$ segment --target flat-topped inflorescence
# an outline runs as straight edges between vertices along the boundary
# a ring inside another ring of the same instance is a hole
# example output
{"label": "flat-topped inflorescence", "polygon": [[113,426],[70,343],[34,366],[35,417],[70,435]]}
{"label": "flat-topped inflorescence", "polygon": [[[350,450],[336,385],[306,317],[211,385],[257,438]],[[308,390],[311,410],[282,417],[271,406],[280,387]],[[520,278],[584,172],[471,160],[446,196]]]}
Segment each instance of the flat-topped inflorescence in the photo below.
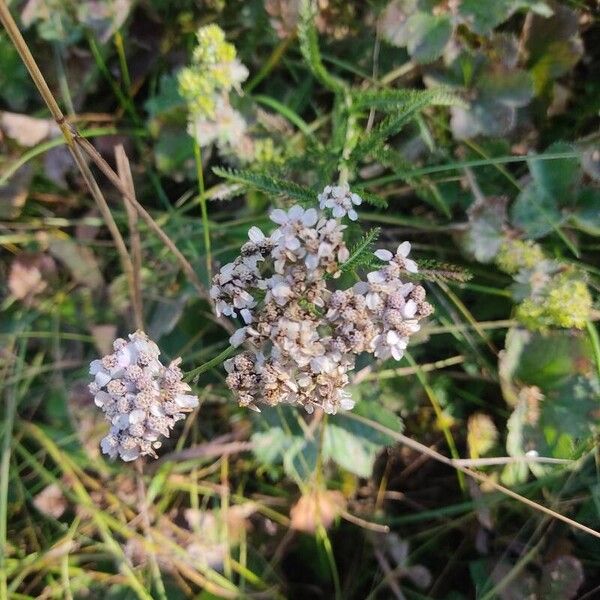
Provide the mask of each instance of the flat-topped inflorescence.
{"label": "flat-topped inflorescence", "polygon": [[330,289],[331,283],[338,278],[351,255],[343,238],[347,226],[341,222],[344,216],[356,221],[355,207],[363,200],[346,185],[326,187],[318,197],[320,209],[294,206],[288,210],[274,209],[269,217],[278,227],[268,236],[255,226],[249,230],[249,240],[241,249],[240,255],[231,263],[224,265],[214,279],[210,293],[218,315],[241,318],[244,323],[229,340],[234,347],[246,344],[248,349],[226,362],[227,383],[241,405],[258,410],[258,404],[276,405],[282,403],[302,406],[310,413],[316,407],[333,414],[339,409],[351,409],[354,403],[347,389],[349,382],[348,372],[354,368],[356,357],[363,353],[370,353],[379,358],[401,358],[411,336],[420,329],[419,321],[433,312],[431,305],[425,301],[425,289],[409,280],[419,271],[416,262],[409,258],[410,245],[407,241],[399,245],[395,253],[385,250],[376,251],[374,256],[386,263],[349,289]]}
{"label": "flat-topped inflorescence", "polygon": [[179,366],[181,359],[174,360],[165,367],[159,360],[160,350],[141,330],[129,335],[129,341],[119,338],[113,342],[114,352],[90,363],[90,374],[95,378],[89,386],[95,402],[103,411],[111,426],[110,432],[101,442],[102,451],[112,458],[120,457],[123,461],[130,461],[145,455],[156,457],[156,451],[161,445],[160,437],[168,437],[176,422],[185,418],[186,414],[198,406],[198,398],[190,393],[191,387],[182,380],[183,374]]}

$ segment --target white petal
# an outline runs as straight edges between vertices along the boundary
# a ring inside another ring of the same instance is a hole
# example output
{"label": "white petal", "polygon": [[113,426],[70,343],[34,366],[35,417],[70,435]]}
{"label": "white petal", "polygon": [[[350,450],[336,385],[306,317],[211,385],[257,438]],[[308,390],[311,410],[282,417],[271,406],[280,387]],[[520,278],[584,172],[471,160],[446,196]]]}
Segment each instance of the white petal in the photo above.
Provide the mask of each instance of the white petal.
{"label": "white petal", "polygon": [[342,263],[347,261],[349,259],[350,255],[348,248],[344,246],[338,251],[338,261]]}
{"label": "white petal", "polygon": [[292,251],[297,249],[300,248],[300,241],[295,237],[287,237],[285,241],[285,247]]}
{"label": "white petal", "polygon": [[410,253],[411,245],[407,240],[399,245],[397,250],[396,253],[397,254],[403,257],[407,257]]}
{"label": "white petal", "polygon": [[318,218],[318,212],[313,208],[309,208],[304,214],[302,218],[302,222],[306,227],[310,227],[314,226],[317,222]]}
{"label": "white petal", "polygon": [[248,324],[252,323],[253,320],[251,311],[249,309],[245,308],[240,311],[240,314],[245,323]]}
{"label": "white petal", "polygon": [[392,357],[396,360],[400,360],[403,356],[403,350],[398,347],[399,346],[393,346],[391,347],[391,351]]}
{"label": "white petal", "polygon": [[248,233],[249,239],[253,242],[258,243],[264,240],[265,238],[264,234],[262,232],[258,227],[254,226],[253,226],[249,229]]}
{"label": "white petal", "polygon": [[351,196],[351,199],[354,204],[357,205],[357,206],[362,204],[362,198],[357,194],[353,193]]}
{"label": "white petal", "polygon": [[139,457],[139,450],[136,448],[132,449],[126,450],[120,450],[120,457],[123,461],[128,462],[135,460]]}
{"label": "white petal", "polygon": [[370,283],[375,284],[380,284],[385,283],[386,279],[384,273],[381,271],[374,271],[367,274],[367,278]]}
{"label": "white petal", "polygon": [[146,418],[146,414],[144,410],[138,409],[134,409],[129,415],[129,423],[131,424],[135,424],[142,423]]}
{"label": "white petal", "polygon": [[376,257],[383,261],[390,261],[393,257],[393,255],[389,250],[385,249],[380,249],[376,251],[375,250],[374,254]]}
{"label": "white petal", "polygon": [[350,209],[348,212],[348,216],[350,220],[354,221],[358,220],[358,216],[357,212],[353,209]]}
{"label": "white petal", "polygon": [[341,218],[345,215],[345,211],[344,208],[339,205],[335,205],[333,208],[332,213],[335,218]]}
{"label": "white petal", "polygon": [[89,374],[95,376],[96,374],[104,369],[100,360],[93,360],[90,364],[89,370]]}
{"label": "white petal", "polygon": [[291,220],[297,220],[302,219],[302,218],[304,214],[304,209],[299,205],[294,205],[288,212],[288,218]]}
{"label": "white petal", "polygon": [[281,225],[287,222],[288,221],[288,217],[286,213],[286,212],[281,209],[274,209],[270,214],[270,219],[277,224]]}
{"label": "white petal", "polygon": [[415,315],[417,311],[417,304],[413,301],[415,300],[409,299],[406,303],[402,310],[402,313],[405,318],[409,319],[415,316]]}
{"label": "white petal", "polygon": [[111,378],[110,374],[105,371],[99,371],[95,376],[95,383],[100,387],[104,387],[110,380],[111,382]]}
{"label": "white petal", "polygon": [[230,344],[234,347],[238,347],[245,341],[246,337],[246,328],[244,327],[236,330],[229,340]]}
{"label": "white petal", "polygon": [[411,273],[417,273],[418,271],[418,266],[416,262],[414,260],[410,259],[405,259],[405,270]]}
{"label": "white petal", "polygon": [[397,332],[393,330],[392,330],[387,333],[386,338],[387,343],[391,346],[393,346],[399,343],[400,339],[401,339]]}
{"label": "white petal", "polygon": [[113,401],[112,400],[111,396],[106,392],[104,391],[100,391],[95,395],[94,400],[96,406],[101,407],[102,407],[105,403]]}
{"label": "white petal", "polygon": [[306,256],[305,262],[307,269],[312,270],[310,271],[317,269],[317,268],[319,264],[319,260],[318,256],[313,254],[310,254]]}
{"label": "white petal", "polygon": [[175,397],[175,401],[177,405],[183,408],[194,408],[198,406],[198,399],[195,395],[183,394]]}
{"label": "white petal", "polygon": [[369,293],[366,297],[366,304],[367,306],[370,310],[374,310],[379,306],[380,302],[379,296],[375,293]]}

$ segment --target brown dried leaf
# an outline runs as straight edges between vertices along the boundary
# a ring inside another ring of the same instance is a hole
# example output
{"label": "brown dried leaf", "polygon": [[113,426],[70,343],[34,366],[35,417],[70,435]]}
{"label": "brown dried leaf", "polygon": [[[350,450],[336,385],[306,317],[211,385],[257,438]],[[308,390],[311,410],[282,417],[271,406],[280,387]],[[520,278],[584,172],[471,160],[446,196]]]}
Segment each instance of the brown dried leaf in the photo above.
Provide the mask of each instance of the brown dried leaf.
{"label": "brown dried leaf", "polygon": [[291,522],[291,528],[300,531],[313,534],[319,525],[321,525],[326,528],[330,527],[334,520],[346,507],[346,500],[343,494],[338,491],[324,490],[317,490],[301,497],[296,504],[292,507],[290,512]]}
{"label": "brown dried leaf", "polygon": [[91,333],[94,340],[94,343],[100,355],[107,355],[113,353],[113,340],[115,340],[117,328],[114,324],[106,324],[104,325],[95,325],[91,327]]}
{"label": "brown dried leaf", "polygon": [[41,293],[47,287],[48,283],[46,278],[56,270],[56,266],[54,260],[50,256],[42,254],[34,254],[32,255],[24,254],[16,257],[11,264],[8,280],[8,286],[11,293],[16,299],[29,301],[36,295]]}
{"label": "brown dried leaf", "polygon": [[2,112],[0,115],[0,127],[7,136],[15,141],[20,145],[26,147],[32,147],[47,139],[54,137],[60,134],[60,130],[56,123],[50,119],[42,119],[28,116],[23,114],[8,112]]}
{"label": "brown dried leaf", "polygon": [[46,515],[57,519],[64,513],[67,508],[68,504],[66,499],[58,485],[53,483],[45,488],[38,494],[34,498],[33,503],[37,510]]}
{"label": "brown dried leaf", "polygon": [[49,251],[69,269],[75,281],[92,289],[96,289],[102,286],[104,282],[101,272],[94,254],[90,248],[78,244],[71,239],[52,239],[49,243]]}

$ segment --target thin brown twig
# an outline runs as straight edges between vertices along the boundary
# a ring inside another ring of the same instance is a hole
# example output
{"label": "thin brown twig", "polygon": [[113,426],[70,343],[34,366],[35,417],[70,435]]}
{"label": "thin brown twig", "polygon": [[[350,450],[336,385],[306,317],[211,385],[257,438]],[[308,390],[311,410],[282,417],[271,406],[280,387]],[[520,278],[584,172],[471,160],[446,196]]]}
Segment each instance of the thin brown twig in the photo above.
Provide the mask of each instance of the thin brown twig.
{"label": "thin brown twig", "polygon": [[105,160],[89,141],[81,136],[74,127],[72,133],[75,142],[89,157],[117,189],[131,204],[150,229],[154,232],[176,259],[182,269],[196,289],[201,297],[208,298],[208,292],[201,282],[192,266],[170,238],[140,203],[128,191],[123,185],[119,177]]}
{"label": "thin brown twig", "polygon": [[4,0],[0,0],[0,19],[45,102],[62,132],[68,147],[99,209],[113,239],[120,258],[123,270],[129,280],[133,275],[133,266],[125,244],[108,205],[93,176],[78,146],[74,143],[73,128],[66,121],[65,117],[47,84],[13,18]]}
{"label": "thin brown twig", "polygon": [[67,121],[46,82],[14,20],[4,0],[0,0],[0,19],[47,106],[60,129],[70,150],[88,185],[92,194],[97,202],[108,227],[117,245],[117,249],[123,261],[122,251],[127,249],[123,240],[117,241],[120,236],[112,215],[106,214],[106,208],[110,212],[102,195],[98,196],[99,189],[96,183],[90,184],[93,177],[84,159],[81,151],[85,152],[118,190],[124,196],[130,201],[140,216],[171,252],[191,282],[203,298],[208,298],[208,292],[202,284],[191,265],[171,240],[139,202],[133,197],[123,185],[119,177],[103,158],[96,150],[91,143],[81,136],[76,128]]}
{"label": "thin brown twig", "polygon": [[[130,292],[136,329],[144,330],[142,295],[141,288],[141,270],[142,266],[141,245],[139,231],[137,226],[138,216],[137,212],[128,199],[127,195],[123,195],[123,200],[127,214],[129,230],[131,256],[133,267],[133,275]],[[119,144],[115,149],[115,159],[120,180],[131,196],[135,198],[135,190],[129,161],[122,144]]]}
{"label": "thin brown twig", "polygon": [[529,499],[497,483],[489,477],[472,469],[466,467],[418,442],[385,426],[354,413],[348,411],[347,416],[387,435],[393,439],[411,448],[459,471],[514,499],[538,511],[548,515],[595,537],[600,538],[600,532],[578,522],[543,505]]}

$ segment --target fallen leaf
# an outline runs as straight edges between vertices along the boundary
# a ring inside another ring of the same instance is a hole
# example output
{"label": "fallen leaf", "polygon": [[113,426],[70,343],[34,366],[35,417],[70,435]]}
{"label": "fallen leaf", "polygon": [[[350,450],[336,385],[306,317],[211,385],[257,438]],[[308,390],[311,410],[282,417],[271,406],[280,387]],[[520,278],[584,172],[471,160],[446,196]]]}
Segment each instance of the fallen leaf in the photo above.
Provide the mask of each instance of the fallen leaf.
{"label": "fallen leaf", "polygon": [[49,250],[52,255],[63,263],[69,270],[75,281],[92,289],[99,288],[104,284],[101,272],[94,254],[90,248],[78,244],[71,239],[55,239],[49,241]]}
{"label": "fallen leaf", "polygon": [[338,491],[323,490],[317,490],[308,494],[302,496],[298,501],[291,509],[290,513],[291,523],[291,528],[300,531],[307,533],[314,533],[320,524],[326,529],[331,526],[334,520],[346,507],[346,500],[342,493]]}
{"label": "fallen leaf", "polygon": [[50,119],[41,119],[22,114],[9,112],[2,112],[0,115],[0,128],[4,131],[5,135],[14,140],[20,145],[26,147],[32,147],[47,139],[54,137],[60,134],[60,130],[56,123]]}
{"label": "fallen leaf", "polygon": [[117,328],[114,324],[105,324],[103,325],[96,325],[91,327],[91,331],[94,343],[100,355],[107,355],[113,353],[113,340],[115,340]]}
{"label": "fallen leaf", "polygon": [[56,270],[56,266],[54,260],[50,256],[42,254],[23,254],[16,257],[11,264],[8,280],[8,286],[11,293],[16,299],[29,301],[34,296],[44,291],[48,284],[46,277]]}
{"label": "fallen leaf", "polygon": [[68,505],[67,501],[60,488],[57,484],[53,483],[45,488],[33,498],[33,503],[37,510],[46,515],[58,519],[64,513]]}

